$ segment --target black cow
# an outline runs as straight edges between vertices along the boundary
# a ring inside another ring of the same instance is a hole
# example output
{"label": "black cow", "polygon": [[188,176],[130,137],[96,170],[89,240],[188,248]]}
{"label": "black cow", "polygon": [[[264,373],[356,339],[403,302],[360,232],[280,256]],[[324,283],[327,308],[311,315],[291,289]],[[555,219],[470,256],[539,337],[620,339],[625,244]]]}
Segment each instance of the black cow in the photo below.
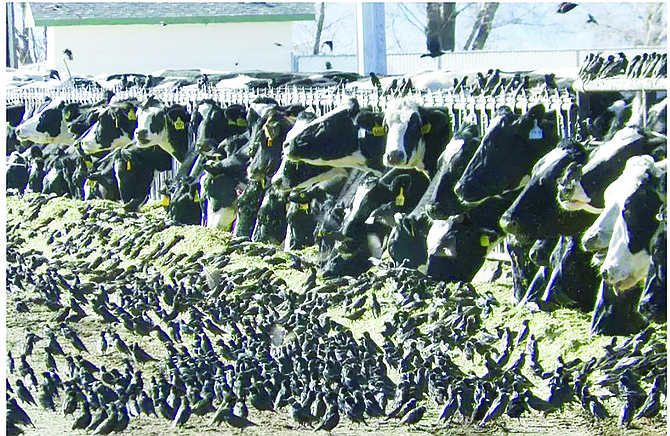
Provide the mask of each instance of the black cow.
{"label": "black cow", "polygon": [[249,180],[247,185],[243,192],[238,197],[236,202],[237,210],[235,222],[233,230],[233,237],[238,238],[243,238],[250,240],[256,223],[256,219],[263,199],[265,190],[261,183]]}
{"label": "black cow", "polygon": [[114,159],[115,153],[108,153],[108,154],[94,162],[89,169],[88,175],[84,185],[84,200],[95,199],[104,199],[113,201],[117,201],[121,199],[117,180],[114,173]]}
{"label": "black cow", "polygon": [[666,322],[667,318],[667,274],[666,269],[667,265],[667,208],[665,203],[658,214],[659,225],[652,237],[649,249],[651,257],[651,264],[648,271],[642,294],[639,301],[638,312],[644,316],[647,320],[662,323]]}
{"label": "black cow", "polygon": [[427,108],[420,106],[414,98],[403,98],[394,100],[386,106],[384,117],[384,126],[388,131],[383,159],[384,164],[391,167],[414,168],[428,173],[432,177],[436,172],[438,158],[451,138],[451,125],[449,117],[446,112],[438,108]]}
{"label": "black cow", "polygon": [[525,240],[530,241],[555,237],[562,234],[572,235],[584,230],[595,220],[593,215],[583,211],[569,212],[560,207],[557,200],[557,180],[563,172],[566,166],[574,162],[583,163],[586,159],[586,154],[581,144],[569,139],[565,139],[553,150],[541,158],[532,169],[530,180],[519,196],[501,218],[501,225],[505,231]]}
{"label": "black cow", "polygon": [[557,145],[559,139],[555,127],[555,116],[553,112],[546,113],[543,105],[539,104],[532,107],[524,114],[520,116],[513,113],[509,107],[502,106],[498,109],[496,117],[492,120],[477,150],[453,189],[459,197],[464,202],[477,202],[491,195],[495,195],[518,186],[540,158]]}
{"label": "black cow", "polygon": [[266,191],[258,213],[255,226],[252,235],[252,241],[270,243],[279,245],[284,239],[286,235],[287,221],[286,212],[287,193],[270,188]]}
{"label": "black cow", "polygon": [[200,185],[198,180],[190,176],[187,176],[179,180],[175,180],[166,187],[162,201],[162,205],[167,209],[167,215],[177,223],[189,225],[200,225],[203,221],[203,217],[199,191]]}
{"label": "black cow", "polygon": [[154,171],[165,171],[171,168],[172,157],[160,147],[139,147],[132,145],[114,152],[114,173],[117,180],[120,196],[125,208],[134,211],[147,200],[154,175]]}
{"label": "black cow", "polygon": [[19,193],[23,194],[26,188],[28,181],[28,162],[23,155],[16,151],[14,151],[7,157],[6,166],[6,189],[14,189],[19,191]]}
{"label": "black cow", "polygon": [[480,203],[460,214],[451,216],[445,220],[436,220],[432,222],[426,238],[427,258],[426,274],[436,279],[450,282],[471,281],[483,264],[487,255],[500,241],[504,233],[498,222],[501,215],[507,209],[518,194],[518,190],[512,190],[501,195],[488,197]]}
{"label": "black cow", "polygon": [[254,125],[252,133],[252,141],[250,154],[252,158],[247,171],[248,180],[258,181],[264,186],[278,170],[281,163],[284,141],[289,131],[293,127],[293,123],[286,114],[277,108],[270,108]]}

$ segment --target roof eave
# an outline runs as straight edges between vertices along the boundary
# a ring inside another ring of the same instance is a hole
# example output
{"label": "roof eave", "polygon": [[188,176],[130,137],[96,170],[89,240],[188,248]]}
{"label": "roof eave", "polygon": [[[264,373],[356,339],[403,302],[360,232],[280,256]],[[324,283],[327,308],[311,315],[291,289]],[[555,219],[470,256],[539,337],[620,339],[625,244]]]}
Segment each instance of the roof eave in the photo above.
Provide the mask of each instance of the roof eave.
{"label": "roof eave", "polygon": [[275,22],[298,21],[311,21],[315,19],[315,14],[291,14],[289,15],[258,15],[236,16],[198,16],[190,17],[138,18],[118,19],[114,18],[108,19],[88,19],[84,18],[49,20],[51,19],[41,19],[35,18],[35,26],[40,27],[54,27],[73,26],[96,25],[157,25],[194,24],[234,23],[251,22]]}

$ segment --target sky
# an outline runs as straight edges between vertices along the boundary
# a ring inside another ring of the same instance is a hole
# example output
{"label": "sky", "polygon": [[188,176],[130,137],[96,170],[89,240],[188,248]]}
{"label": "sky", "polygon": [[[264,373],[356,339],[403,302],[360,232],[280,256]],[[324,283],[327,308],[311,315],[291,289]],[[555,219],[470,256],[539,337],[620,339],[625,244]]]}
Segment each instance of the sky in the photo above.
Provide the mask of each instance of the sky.
{"label": "sky", "polygon": [[[646,45],[646,26],[649,3],[582,3],[566,14],[556,13],[559,2],[516,3],[502,3],[497,10],[493,28],[484,50],[580,49],[623,48]],[[404,3],[386,2],[385,9],[387,53],[426,53],[424,30],[426,22],[425,3]],[[322,40],[333,40],[333,54],[354,54],[356,50],[356,3],[326,2],[325,23]],[[456,50],[462,50],[476,17],[480,3],[457,3],[458,16],[456,31]],[[315,23],[297,23],[294,28],[295,54],[311,54],[314,38]],[[667,46],[667,5],[662,2],[661,15],[662,46]],[[589,14],[594,18],[597,24],[589,22]],[[324,54],[331,54],[328,49],[324,48]]]}

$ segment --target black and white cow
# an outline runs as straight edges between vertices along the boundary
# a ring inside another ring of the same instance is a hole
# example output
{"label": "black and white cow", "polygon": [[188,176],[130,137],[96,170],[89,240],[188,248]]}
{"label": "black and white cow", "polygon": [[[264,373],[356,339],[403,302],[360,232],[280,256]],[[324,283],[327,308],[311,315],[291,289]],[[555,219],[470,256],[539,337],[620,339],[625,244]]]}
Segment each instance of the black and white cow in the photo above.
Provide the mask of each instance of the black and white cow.
{"label": "black and white cow", "polygon": [[605,209],[600,216],[584,234],[582,242],[586,249],[592,251],[608,249],[600,267],[603,277],[619,294],[645,280],[651,261],[649,249],[652,236],[658,227],[658,222],[655,217],[662,205],[666,202],[665,193],[666,161],[656,162],[648,155],[630,157],[621,176],[607,188],[605,195]]}
{"label": "black and white cow", "polygon": [[492,120],[477,150],[453,189],[463,202],[477,202],[491,195],[495,195],[519,186],[538,160],[557,145],[559,140],[555,126],[556,121],[554,112],[547,113],[543,105],[539,104],[530,108],[527,112],[520,116],[512,112],[509,107],[501,106]]}
{"label": "black and white cow", "polygon": [[361,110],[356,99],[351,98],[334,110],[315,119],[306,125],[301,124],[291,130],[286,138],[285,159],[304,162],[314,165],[321,165],[333,167],[354,168],[372,172],[378,176],[383,172],[381,157],[383,153],[384,131],[380,124],[375,130],[376,134],[368,134],[368,127],[371,131],[375,126],[369,126],[375,122],[375,116],[366,110]]}
{"label": "black and white cow", "polygon": [[177,223],[188,225],[200,225],[203,221],[202,211],[199,191],[200,185],[198,180],[190,176],[186,176],[178,181],[175,180],[165,188],[164,196],[162,200],[162,205],[166,207],[168,216]]}
{"label": "black and white cow", "polygon": [[205,173],[199,178],[201,204],[204,214],[206,227],[230,230],[236,217],[237,205],[237,199],[244,190],[247,182],[246,177],[246,171],[249,160],[247,146],[234,154],[218,161],[208,161],[205,165]]}
{"label": "black and white cow", "polygon": [[388,167],[411,168],[426,172],[431,177],[436,173],[438,158],[451,138],[451,125],[449,117],[442,109],[422,107],[414,98],[403,98],[390,101],[384,112],[384,126],[388,131],[383,159],[383,163]]}
{"label": "black and white cow", "polygon": [[76,136],[68,130],[68,122],[72,121],[78,114],[78,109],[81,103],[67,103],[62,99],[47,100],[46,103],[35,111],[29,118],[24,120],[16,128],[16,134],[20,140],[29,140],[37,144],[64,144],[68,145],[73,144]]}
{"label": "black and white cow", "polygon": [[89,154],[94,154],[113,149],[123,147],[132,143],[135,130],[137,126],[137,110],[140,102],[135,99],[129,99],[113,103],[97,113],[96,118],[97,120],[78,141],[84,153]]}
{"label": "black and white cow", "polygon": [[252,133],[252,140],[250,153],[252,157],[247,172],[248,179],[260,182],[263,186],[270,181],[279,168],[282,160],[283,150],[283,145],[289,131],[294,125],[290,117],[278,108],[270,108],[254,125]]}
{"label": "black and white cow", "polygon": [[136,114],[137,118],[137,127],[134,134],[134,141],[140,147],[149,147],[157,145],[171,155],[180,163],[185,160],[189,152],[189,135],[188,131],[190,116],[185,106],[175,104],[167,107],[161,100],[152,95],[142,102]]}
{"label": "black and white cow", "polygon": [[604,191],[616,178],[620,176],[626,163],[631,156],[650,154],[667,143],[666,139],[650,135],[635,127],[625,127],[614,134],[610,140],[600,145],[591,152],[587,162],[583,164],[576,162],[567,167],[559,182],[558,198],[562,208],[573,211],[578,210],[583,210],[598,214],[604,209]]}

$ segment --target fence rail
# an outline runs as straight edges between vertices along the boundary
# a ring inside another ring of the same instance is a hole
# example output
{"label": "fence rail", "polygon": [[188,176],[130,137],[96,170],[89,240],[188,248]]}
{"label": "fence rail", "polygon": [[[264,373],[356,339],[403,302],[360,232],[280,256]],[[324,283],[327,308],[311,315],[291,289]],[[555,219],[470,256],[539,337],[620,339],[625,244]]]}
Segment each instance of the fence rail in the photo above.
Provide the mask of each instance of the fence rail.
{"label": "fence rail", "polygon": [[[198,102],[204,99],[212,99],[222,105],[241,104],[248,108],[257,97],[272,97],[281,105],[300,104],[320,116],[332,110],[348,98],[356,98],[362,107],[368,107],[376,111],[384,111],[388,104],[398,97],[382,94],[376,90],[340,87],[320,88],[281,87],[273,88],[246,89],[172,90],[149,90],[137,88],[115,91],[115,100],[134,98],[141,100],[152,94],[167,104],[179,103],[193,109]],[[554,90],[550,93],[538,90],[531,90],[513,94],[503,93],[497,96],[485,95],[468,95],[447,90],[419,90],[411,93],[412,97],[418,100],[421,105],[445,108],[451,116],[453,129],[459,129],[465,122],[476,123],[483,133],[499,107],[505,105],[519,113],[523,113],[536,104],[542,103],[548,111],[556,111],[558,134],[562,137],[570,137],[575,134],[576,120],[576,98],[571,92]],[[43,88],[21,89],[7,89],[6,100],[8,104],[24,103],[30,107],[41,105],[46,98],[55,99],[62,99],[68,102],[94,103],[104,98],[105,89],[49,89]]]}

